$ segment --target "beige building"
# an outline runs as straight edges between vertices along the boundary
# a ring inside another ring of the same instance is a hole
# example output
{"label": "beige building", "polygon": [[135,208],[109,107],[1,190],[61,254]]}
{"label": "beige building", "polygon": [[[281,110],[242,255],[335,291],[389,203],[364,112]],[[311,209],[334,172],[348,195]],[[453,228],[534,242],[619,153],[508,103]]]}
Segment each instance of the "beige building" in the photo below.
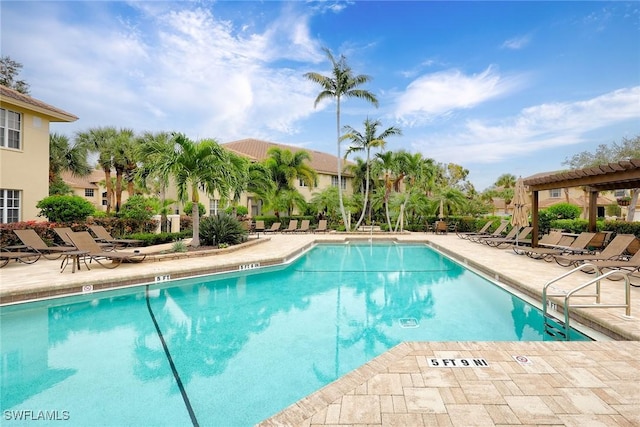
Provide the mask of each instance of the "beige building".
{"label": "beige building", "polygon": [[36,207],[38,202],[48,196],[49,144],[50,122],[72,122],[78,119],[76,116],[60,109],[6,87],[0,85],[0,223],[5,223],[32,220],[44,220],[36,216],[39,211]]}
{"label": "beige building", "polygon": [[[318,176],[316,186],[313,188],[308,187],[302,181],[296,182],[296,188],[308,202],[312,198],[313,193],[321,191],[330,186],[338,186],[337,161],[337,157],[326,153],[301,147],[291,146],[250,138],[222,144],[222,147],[245,157],[254,162],[259,162],[265,160],[268,156],[267,152],[270,148],[275,147],[289,150],[293,152],[302,151],[307,151],[310,156],[310,166],[316,171]],[[248,211],[251,216],[261,215],[262,213],[260,201],[255,199],[250,195],[244,195],[241,199],[240,204],[247,207]],[[353,191],[352,180],[351,175],[342,173],[342,187],[345,195],[351,195]]]}
{"label": "beige building", "polygon": [[[307,201],[311,199],[314,192],[320,191],[325,188],[338,185],[337,170],[337,157],[326,153],[254,139],[245,139],[223,144],[223,148],[245,157],[254,162],[260,162],[267,158],[267,152],[271,146],[294,151],[306,150],[311,156],[310,166],[318,173],[317,186],[313,188],[308,187],[302,182],[297,182],[296,187]],[[106,210],[106,189],[104,185],[104,172],[100,170],[94,170],[88,177],[79,177],[73,176],[69,173],[63,173],[62,177],[66,184],[72,188],[74,193],[88,200],[99,210]],[[199,192],[200,203],[205,207],[207,215],[214,215],[227,207],[218,195],[208,195],[203,191]],[[263,214],[260,200],[255,199],[251,194],[242,194],[239,204],[246,207],[251,216]],[[343,188],[346,194],[351,194],[352,190],[351,176],[347,174],[343,179]],[[177,193],[175,187],[171,185],[165,191],[165,199],[177,200]],[[171,207],[172,213],[184,213],[184,207],[178,203],[174,203]],[[129,196],[126,190],[122,192],[122,203],[126,202]],[[111,206],[115,206],[114,200]]]}

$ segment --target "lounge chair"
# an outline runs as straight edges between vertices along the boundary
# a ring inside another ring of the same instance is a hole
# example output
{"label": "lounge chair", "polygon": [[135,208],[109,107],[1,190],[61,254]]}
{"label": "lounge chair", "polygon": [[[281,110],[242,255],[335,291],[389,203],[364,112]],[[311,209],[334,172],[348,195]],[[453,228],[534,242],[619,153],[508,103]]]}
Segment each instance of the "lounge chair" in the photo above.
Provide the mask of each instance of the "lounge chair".
{"label": "lounge chair", "polygon": [[[68,236],[69,234],[75,232],[69,227],[57,227],[53,229],[56,234],[62,241],[66,246],[74,247],[74,244]],[[112,250],[116,247],[114,244],[102,242],[97,242],[100,247],[104,250]]]}
{"label": "lounge chair", "polygon": [[305,233],[310,231],[310,220],[302,220],[299,228],[294,231],[297,232],[303,232]]}
{"label": "lounge chair", "polygon": [[566,245],[561,244],[555,245],[550,245],[547,247],[538,247],[534,248],[524,247],[513,247],[514,251],[519,254],[523,254],[535,259],[543,259],[549,262],[553,260],[555,255],[572,254],[584,254],[594,252],[589,249],[590,243],[596,235],[596,233],[584,232],[574,239],[568,236],[564,236],[563,238],[570,238],[570,243]]}
{"label": "lounge chair", "polygon": [[266,231],[265,230],[265,224],[263,220],[256,220],[255,224],[253,228],[253,231],[257,233]]}
{"label": "lounge chair", "polygon": [[557,263],[562,266],[577,266],[587,261],[608,260],[615,260],[620,258],[625,252],[628,246],[636,239],[635,235],[629,234],[619,234],[598,254],[554,255],[554,258]]}
{"label": "lounge chair", "polygon": [[[76,247],[70,246],[48,246],[46,242],[32,229],[23,229],[19,230],[13,230],[20,240],[27,248],[30,251],[39,253],[47,259],[57,259],[61,257],[64,252],[74,251]],[[55,255],[54,257],[50,258],[48,257]]]}
{"label": "lounge chair", "polygon": [[498,227],[491,233],[480,234],[472,235],[468,235],[467,239],[471,241],[476,241],[488,237],[504,237],[504,235],[502,234],[509,224],[509,221],[505,220],[502,220]]}
{"label": "lounge chair", "polygon": [[293,219],[292,221],[291,219],[288,225],[288,228],[282,230],[282,233],[295,232],[297,228],[298,224],[298,220]]}
{"label": "lounge chair", "polygon": [[[124,262],[141,262],[146,258],[146,254],[132,253],[126,253],[111,251],[104,251],[87,231],[81,231],[79,232],[73,232],[68,235],[71,240],[78,251],[83,251],[87,254],[83,256],[90,258],[90,261],[95,260],[97,263],[106,268],[115,268]],[[112,261],[111,264],[100,262],[106,259]]]}
{"label": "lounge chair", "polygon": [[274,222],[269,229],[264,229],[264,233],[275,233],[279,231],[281,226],[281,222]]}
{"label": "lounge chair", "polygon": [[327,220],[319,220],[318,225],[313,231],[314,232],[326,232],[328,231],[327,224]]}
{"label": "lounge chair", "polygon": [[[563,237],[562,232],[558,231],[551,231],[551,232],[541,237],[538,241],[538,245],[542,246],[546,244],[550,244],[554,245],[559,244]],[[518,241],[518,245],[527,246],[532,246],[532,239],[526,238]],[[570,242],[567,242],[566,245],[570,244]]]}
{"label": "lounge chair", "polygon": [[491,233],[485,234],[481,234],[474,236],[469,236],[468,240],[478,243],[483,239],[494,237],[505,237],[502,233],[506,230],[509,225],[509,221],[505,220],[502,220],[497,228]]}
{"label": "lounge chair", "polygon": [[41,254],[36,252],[28,252],[10,251],[0,250],[0,268],[6,266],[12,259],[25,264],[32,264],[36,262],[40,258]]}
{"label": "lounge chair", "polygon": [[488,230],[492,224],[494,222],[492,221],[488,221],[476,232],[460,232],[456,230],[456,235],[461,238],[466,239],[468,239],[470,236],[485,235],[489,234]]}
{"label": "lounge chair", "polygon": [[435,223],[434,228],[434,233],[437,234],[447,234],[448,230],[447,223],[444,221],[440,220]]}
{"label": "lounge chair", "polygon": [[483,239],[482,242],[492,247],[500,248],[501,247],[507,247],[512,244],[520,241],[518,240],[524,239],[531,234],[533,227],[528,226],[520,229],[517,228],[511,229],[516,231],[512,237],[498,238],[491,238]]}
{"label": "lounge chair", "polygon": [[[632,257],[626,260],[606,260],[594,261],[583,264],[584,266],[583,271],[590,273],[594,273],[596,269],[601,274],[603,274],[604,270],[619,270],[627,274],[631,274],[640,270],[640,251],[637,251]],[[638,288],[638,285],[631,285]],[[614,278],[613,280],[618,280]]]}
{"label": "lounge chair", "polygon": [[111,235],[103,226],[97,225],[92,225],[88,227],[96,235],[97,241],[112,244],[116,246],[129,247],[129,246],[140,245],[145,242],[143,240],[133,239],[117,239],[111,236]]}

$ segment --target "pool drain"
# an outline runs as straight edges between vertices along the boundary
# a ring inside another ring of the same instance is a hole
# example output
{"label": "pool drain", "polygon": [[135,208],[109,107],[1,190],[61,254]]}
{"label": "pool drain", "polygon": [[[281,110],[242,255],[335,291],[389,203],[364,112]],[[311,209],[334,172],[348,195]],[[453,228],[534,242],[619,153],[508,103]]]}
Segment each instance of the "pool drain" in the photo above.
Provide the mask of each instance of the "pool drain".
{"label": "pool drain", "polygon": [[400,320],[399,318],[399,323],[402,328],[418,328],[419,326],[417,319],[413,318],[401,318]]}

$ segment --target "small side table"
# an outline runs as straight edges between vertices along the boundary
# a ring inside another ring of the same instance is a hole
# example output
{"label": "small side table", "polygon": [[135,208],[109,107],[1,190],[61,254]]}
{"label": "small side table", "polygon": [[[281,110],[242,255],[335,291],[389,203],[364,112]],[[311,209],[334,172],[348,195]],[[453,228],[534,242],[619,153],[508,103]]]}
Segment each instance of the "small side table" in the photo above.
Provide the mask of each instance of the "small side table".
{"label": "small side table", "polygon": [[89,271],[90,269],[86,261],[85,256],[90,253],[87,251],[82,251],[78,250],[76,251],[71,251],[63,252],[64,258],[61,264],[61,274],[65,270],[70,261],[72,262],[72,273],[75,273],[76,267],[77,265],[77,269],[80,270],[80,259],[82,258],[83,262]]}

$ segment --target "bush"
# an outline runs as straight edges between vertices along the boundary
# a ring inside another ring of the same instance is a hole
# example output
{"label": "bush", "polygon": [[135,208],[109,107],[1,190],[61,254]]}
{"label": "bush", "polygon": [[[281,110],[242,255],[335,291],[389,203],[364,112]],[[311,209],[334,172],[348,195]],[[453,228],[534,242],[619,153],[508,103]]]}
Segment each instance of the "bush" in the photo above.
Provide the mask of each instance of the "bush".
{"label": "bush", "polygon": [[119,217],[127,219],[133,219],[141,221],[149,221],[156,212],[153,201],[152,200],[141,195],[133,195],[123,204],[119,213],[118,214]]}
{"label": "bush", "polygon": [[94,207],[88,200],[76,195],[55,195],[44,198],[35,206],[41,210],[38,216],[46,217],[49,221],[56,222],[61,222],[84,221],[96,211]]}
{"label": "bush", "polygon": [[579,207],[569,203],[561,203],[548,207],[546,210],[550,215],[554,215],[558,219],[575,219],[580,216],[581,210]]}
{"label": "bush", "polygon": [[[236,216],[240,217],[248,215],[248,208],[245,206],[238,205],[240,206],[235,206],[235,208]],[[232,215],[233,213],[234,208],[233,206],[229,206],[224,210],[226,214]]]}
{"label": "bush", "polygon": [[236,218],[225,213],[221,213],[216,216],[211,216],[203,218],[200,224],[200,236],[201,244],[213,246],[223,244],[235,245],[241,243],[246,240],[247,231]]}
{"label": "bush", "polygon": [[137,233],[127,236],[127,238],[141,240],[144,242],[141,246],[147,246],[156,245],[175,242],[181,240],[185,238],[191,237],[191,231],[183,231],[178,233],[161,233],[157,234],[153,233]]}
{"label": "bush", "polygon": [[[193,202],[186,202],[184,206],[184,211],[186,215],[191,216],[192,212]],[[199,215],[200,217],[204,216],[207,212],[205,207],[202,203],[198,203],[198,209]]]}

